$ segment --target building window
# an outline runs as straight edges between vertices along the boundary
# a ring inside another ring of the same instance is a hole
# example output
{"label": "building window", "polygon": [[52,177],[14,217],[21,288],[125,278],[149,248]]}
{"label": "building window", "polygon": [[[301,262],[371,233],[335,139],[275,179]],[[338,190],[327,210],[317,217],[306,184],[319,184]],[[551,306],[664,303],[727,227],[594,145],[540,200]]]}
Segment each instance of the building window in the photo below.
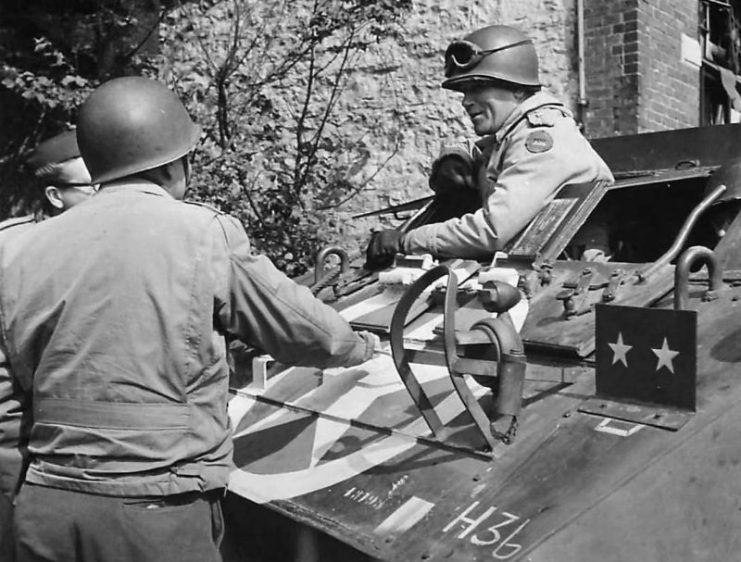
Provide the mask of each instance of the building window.
{"label": "building window", "polygon": [[739,26],[741,19],[741,0],[700,0],[700,32],[702,53],[701,86],[701,108],[700,125],[712,125],[737,122],[741,121],[741,75],[741,30]]}

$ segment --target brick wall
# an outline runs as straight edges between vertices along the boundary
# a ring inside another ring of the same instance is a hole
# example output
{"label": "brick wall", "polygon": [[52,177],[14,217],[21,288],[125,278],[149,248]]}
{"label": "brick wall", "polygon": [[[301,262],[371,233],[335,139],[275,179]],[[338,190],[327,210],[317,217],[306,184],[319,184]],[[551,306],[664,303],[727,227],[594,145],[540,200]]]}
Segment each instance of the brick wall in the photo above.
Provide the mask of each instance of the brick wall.
{"label": "brick wall", "polygon": [[585,113],[585,130],[588,136],[597,137],[628,134],[696,126],[699,121],[699,70],[683,62],[681,53],[682,33],[697,39],[698,11],[698,0],[585,0],[585,39],[586,95],[589,104]]}
{"label": "brick wall", "polygon": [[638,0],[638,20],[647,24],[640,28],[639,46],[644,82],[642,103],[639,107],[638,132],[673,129],[699,125],[700,107],[699,101],[700,89],[700,77],[698,69],[681,62],[681,37],[683,33],[693,38],[698,38],[698,0]]}

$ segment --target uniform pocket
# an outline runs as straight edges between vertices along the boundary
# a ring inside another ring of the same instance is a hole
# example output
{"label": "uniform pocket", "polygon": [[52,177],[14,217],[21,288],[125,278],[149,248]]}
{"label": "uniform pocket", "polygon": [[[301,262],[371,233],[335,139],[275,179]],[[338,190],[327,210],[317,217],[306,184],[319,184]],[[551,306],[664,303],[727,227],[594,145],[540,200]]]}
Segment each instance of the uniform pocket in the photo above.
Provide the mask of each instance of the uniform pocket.
{"label": "uniform pocket", "polygon": [[214,542],[218,549],[220,546],[225,534],[225,526],[222,507],[220,500],[213,500],[211,503],[212,527],[212,534]]}
{"label": "uniform pocket", "polygon": [[129,559],[151,561],[176,560],[180,562],[200,562],[218,560],[218,550],[214,544],[208,520],[213,520],[209,501],[202,497],[194,501],[184,503],[177,497],[163,498],[130,498],[123,501],[122,508],[122,525],[120,530],[127,544],[132,546],[133,555]]}

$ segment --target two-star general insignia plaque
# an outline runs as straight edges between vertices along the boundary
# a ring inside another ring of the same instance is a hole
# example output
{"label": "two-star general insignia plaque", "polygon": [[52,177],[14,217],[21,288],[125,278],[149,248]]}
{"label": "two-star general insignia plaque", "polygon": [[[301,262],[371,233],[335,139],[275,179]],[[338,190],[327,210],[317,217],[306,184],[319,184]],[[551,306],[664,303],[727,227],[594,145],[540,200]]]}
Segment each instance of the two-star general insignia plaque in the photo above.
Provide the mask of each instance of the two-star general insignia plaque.
{"label": "two-star general insignia plaque", "polygon": [[[696,337],[697,315],[695,311],[659,309],[598,304],[595,308],[596,320],[596,399],[590,401],[582,410],[597,413],[673,428],[677,424],[670,419],[674,410],[694,411],[696,382]],[[614,412],[616,406],[612,401],[644,405],[640,408],[618,407],[619,413]],[[666,425],[661,423],[663,417]]]}

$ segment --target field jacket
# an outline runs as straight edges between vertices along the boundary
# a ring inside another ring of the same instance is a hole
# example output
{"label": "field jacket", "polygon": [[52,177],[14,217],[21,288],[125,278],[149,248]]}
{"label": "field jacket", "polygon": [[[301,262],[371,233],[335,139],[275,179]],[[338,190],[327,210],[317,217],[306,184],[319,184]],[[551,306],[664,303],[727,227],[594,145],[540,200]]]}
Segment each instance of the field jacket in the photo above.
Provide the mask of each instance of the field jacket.
{"label": "field jacket", "polygon": [[[12,502],[22,476],[22,472],[24,459],[25,439],[22,433],[23,417],[28,396],[23,391],[12,377],[8,360],[4,352],[0,348],[0,494],[6,496],[8,502]],[[30,215],[18,218],[13,218],[0,222],[0,245],[37,224],[34,216]]]}
{"label": "field jacket", "polygon": [[155,183],[145,182],[107,184],[91,199],[0,244],[0,352],[6,355],[13,380],[32,396],[32,421],[28,446],[30,462],[26,478],[31,483],[92,493],[125,496],[163,495],[224,487],[232,467],[230,429],[227,413],[228,375],[224,338],[227,334],[258,347],[285,363],[323,367],[358,364],[371,356],[369,345],[335,312],[279,272],[267,258],[253,255],[244,229],[235,219],[206,207],[177,201]]}

